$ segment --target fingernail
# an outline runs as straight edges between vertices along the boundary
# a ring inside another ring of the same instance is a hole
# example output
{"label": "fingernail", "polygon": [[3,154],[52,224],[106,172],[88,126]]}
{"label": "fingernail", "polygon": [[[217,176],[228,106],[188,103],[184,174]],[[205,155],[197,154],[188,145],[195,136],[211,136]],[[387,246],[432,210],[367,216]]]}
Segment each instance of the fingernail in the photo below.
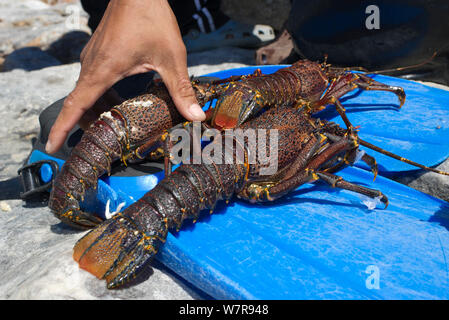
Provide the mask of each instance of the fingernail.
{"label": "fingernail", "polygon": [[201,120],[201,121],[205,119],[205,114],[201,108],[198,104],[193,104],[189,107],[189,111],[193,118],[195,118],[191,120]]}
{"label": "fingernail", "polygon": [[50,141],[51,140],[48,140],[45,147],[45,151],[48,153],[52,153],[53,150],[52,145]]}

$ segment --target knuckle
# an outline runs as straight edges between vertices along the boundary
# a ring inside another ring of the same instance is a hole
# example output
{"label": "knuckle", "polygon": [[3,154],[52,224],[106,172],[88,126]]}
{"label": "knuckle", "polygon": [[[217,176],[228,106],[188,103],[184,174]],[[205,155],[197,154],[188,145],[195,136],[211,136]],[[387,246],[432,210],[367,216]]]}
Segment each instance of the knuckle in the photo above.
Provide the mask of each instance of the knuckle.
{"label": "knuckle", "polygon": [[73,93],[75,92],[72,92],[65,98],[64,103],[64,108],[66,108],[73,109],[76,104],[76,94]]}
{"label": "knuckle", "polygon": [[186,79],[183,78],[183,79],[178,80],[178,89],[182,95],[193,95],[193,89],[190,80]]}
{"label": "knuckle", "polygon": [[89,108],[79,104],[79,99],[78,94],[76,90],[74,90],[65,98],[64,103],[64,108],[69,110],[73,110],[77,109],[82,111],[84,112],[88,110]]}

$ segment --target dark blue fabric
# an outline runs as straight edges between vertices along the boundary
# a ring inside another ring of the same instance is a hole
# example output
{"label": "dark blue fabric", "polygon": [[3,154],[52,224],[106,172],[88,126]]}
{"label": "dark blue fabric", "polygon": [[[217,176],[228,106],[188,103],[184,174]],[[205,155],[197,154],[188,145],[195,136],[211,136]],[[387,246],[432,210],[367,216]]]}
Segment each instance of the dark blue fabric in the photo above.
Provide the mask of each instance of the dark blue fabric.
{"label": "dark blue fabric", "polygon": [[[292,36],[299,51],[306,57],[313,60],[322,60],[327,53],[330,63],[348,66],[361,66],[372,69],[388,66],[401,66],[414,64],[423,61],[428,58],[437,50],[448,44],[449,34],[449,2],[441,0],[356,0],[344,0],[340,1],[324,0],[309,1],[297,0],[292,2],[292,8],[286,27]],[[379,9],[380,29],[367,29],[365,22],[372,13],[366,13],[366,8],[370,5],[376,5]]]}

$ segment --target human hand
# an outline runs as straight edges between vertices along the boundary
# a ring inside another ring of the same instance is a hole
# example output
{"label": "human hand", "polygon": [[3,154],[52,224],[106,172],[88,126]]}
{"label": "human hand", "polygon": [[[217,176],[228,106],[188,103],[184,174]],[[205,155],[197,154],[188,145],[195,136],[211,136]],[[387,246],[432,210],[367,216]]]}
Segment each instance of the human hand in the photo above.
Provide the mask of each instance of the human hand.
{"label": "human hand", "polygon": [[46,147],[47,153],[54,153],[61,147],[71,129],[82,119],[84,123],[88,122],[96,113],[90,110],[94,104],[98,106],[105,93],[110,94],[110,88],[118,81],[128,76],[153,70],[159,73],[167,88],[179,112],[187,119],[193,121],[203,121],[206,116],[198,104],[187,71],[187,56],[186,51],[175,16],[166,0],[111,0],[100,24],[81,54],[81,71],[75,88],[66,98],[62,109],[51,130]]}

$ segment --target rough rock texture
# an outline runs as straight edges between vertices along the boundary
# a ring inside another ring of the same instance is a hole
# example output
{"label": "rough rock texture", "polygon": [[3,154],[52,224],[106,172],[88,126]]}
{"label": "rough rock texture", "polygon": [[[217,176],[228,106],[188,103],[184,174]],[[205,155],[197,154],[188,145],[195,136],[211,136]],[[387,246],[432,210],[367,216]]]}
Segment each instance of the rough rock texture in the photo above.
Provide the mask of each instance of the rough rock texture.
{"label": "rough rock texture", "polygon": [[10,212],[0,211],[0,236],[2,240],[0,244],[1,257],[0,262],[0,299],[197,299],[203,297],[186,283],[161,265],[156,263],[148,280],[126,290],[107,290],[104,281],[98,281],[88,273],[80,269],[71,257],[73,245],[83,234],[67,228],[51,215],[46,207],[23,208],[20,200],[8,201],[11,208]]}
{"label": "rough rock texture", "polygon": [[29,152],[31,145],[31,139],[37,136],[39,129],[38,116],[43,109],[55,101],[67,95],[73,88],[78,76],[80,68],[78,64],[71,64],[62,66],[46,68],[38,71],[26,72],[22,70],[16,70],[9,72],[0,73],[0,116],[5,125],[0,126],[0,150],[2,150],[0,172],[0,180],[13,176]]}
{"label": "rough rock texture", "polygon": [[[88,40],[90,31],[87,26],[87,14],[82,10],[78,0],[68,1],[58,1],[53,5],[37,0],[0,0],[0,68],[3,60],[8,63],[8,70],[22,67],[20,55],[9,55],[16,50],[28,47],[35,47],[45,51],[56,59],[65,63],[72,62],[78,60],[82,48]],[[49,60],[48,56],[42,54],[34,56],[35,59]],[[40,63],[34,64],[35,69],[50,66]],[[20,61],[16,61],[18,56]],[[60,45],[64,43],[67,45]]]}

